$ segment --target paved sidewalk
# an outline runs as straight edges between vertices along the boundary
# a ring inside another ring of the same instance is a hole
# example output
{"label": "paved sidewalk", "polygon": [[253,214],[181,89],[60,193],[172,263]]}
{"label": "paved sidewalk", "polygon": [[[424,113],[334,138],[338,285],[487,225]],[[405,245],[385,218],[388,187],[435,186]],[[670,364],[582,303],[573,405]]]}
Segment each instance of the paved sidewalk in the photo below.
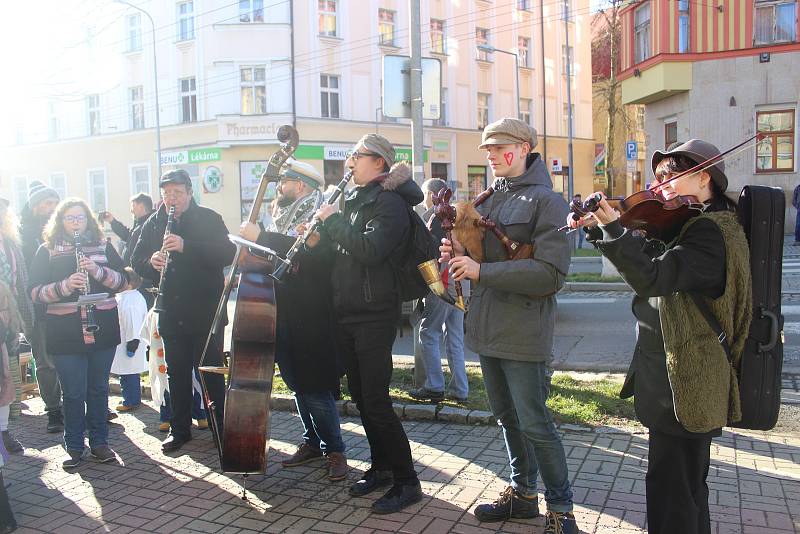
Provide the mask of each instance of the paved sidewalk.
{"label": "paved sidewalk", "polygon": [[[14,455],[4,472],[21,533],[32,532],[243,532],[343,532],[478,533],[483,532],[542,533],[543,519],[480,525],[471,513],[477,503],[494,499],[504,487],[508,461],[497,427],[472,427],[454,424],[405,422],[426,499],[405,512],[386,516],[370,515],[371,498],[350,499],[345,489],[367,466],[368,447],[359,420],[346,417],[342,425],[352,465],[348,482],[328,483],[321,463],[283,470],[278,462],[292,452],[301,435],[298,417],[285,413],[273,413],[269,474],[250,478],[250,503],[240,500],[239,478],[218,474],[218,460],[208,431],[195,431],[195,439],[175,458],[163,456],[158,445],[164,435],[156,431],[157,412],[149,406],[121,416],[111,428],[110,445],[121,455],[125,465],[103,465],[88,461],[74,473],[66,473],[59,467],[64,454],[55,435],[44,433],[45,420],[40,399],[31,399],[22,418],[11,423],[27,448],[24,456]],[[728,432],[714,442],[710,483],[712,516],[715,534],[800,532],[800,434],[783,435],[747,432]],[[646,469],[647,434],[565,431],[564,438],[575,493],[576,513],[582,532],[594,534],[628,534],[645,532],[644,474]]]}

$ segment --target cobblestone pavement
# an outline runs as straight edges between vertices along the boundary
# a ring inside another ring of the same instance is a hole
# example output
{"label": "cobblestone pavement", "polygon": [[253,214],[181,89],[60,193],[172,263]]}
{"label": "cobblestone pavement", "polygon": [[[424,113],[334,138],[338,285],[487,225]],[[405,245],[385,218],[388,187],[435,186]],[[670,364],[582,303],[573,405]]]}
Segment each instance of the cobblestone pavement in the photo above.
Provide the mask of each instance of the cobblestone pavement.
{"label": "cobblestone pavement", "polygon": [[[477,503],[493,500],[504,487],[508,461],[498,428],[422,422],[405,422],[426,498],[403,513],[375,517],[368,511],[373,498],[351,499],[345,489],[367,466],[368,447],[359,420],[344,418],[343,429],[351,462],[349,481],[329,484],[321,463],[283,470],[279,462],[292,452],[300,437],[300,421],[292,414],[275,412],[272,417],[270,464],[266,477],[250,477],[250,502],[242,502],[238,478],[219,474],[217,456],[208,431],[195,431],[195,438],[174,458],[160,453],[156,411],[149,406],[122,416],[111,426],[110,443],[125,465],[86,462],[71,474],[60,468],[63,452],[55,435],[44,433],[45,419],[39,399],[32,399],[20,420],[12,421],[12,427],[27,447],[24,455],[14,455],[4,473],[21,533],[38,532],[76,533],[81,532],[341,532],[478,533],[483,532],[542,533],[543,519],[480,525],[471,513]],[[800,532],[800,434],[727,432],[714,442],[709,481],[714,534]],[[645,532],[644,474],[646,469],[647,434],[578,432],[567,430],[563,436],[574,486],[577,519],[582,532],[594,534],[628,534]]]}

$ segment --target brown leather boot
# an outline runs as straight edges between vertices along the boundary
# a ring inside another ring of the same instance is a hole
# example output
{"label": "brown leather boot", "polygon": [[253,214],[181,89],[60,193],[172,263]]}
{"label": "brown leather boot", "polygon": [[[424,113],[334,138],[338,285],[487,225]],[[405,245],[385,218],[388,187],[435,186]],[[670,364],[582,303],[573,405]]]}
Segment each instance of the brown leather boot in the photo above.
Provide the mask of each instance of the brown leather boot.
{"label": "brown leather boot", "polygon": [[321,450],[310,445],[304,442],[298,446],[297,451],[290,457],[282,462],[282,467],[293,467],[305,464],[323,456],[323,454]]}
{"label": "brown leather boot", "polygon": [[347,476],[348,468],[347,459],[343,453],[335,452],[325,454],[328,462],[328,478],[332,481],[337,481],[344,480]]}

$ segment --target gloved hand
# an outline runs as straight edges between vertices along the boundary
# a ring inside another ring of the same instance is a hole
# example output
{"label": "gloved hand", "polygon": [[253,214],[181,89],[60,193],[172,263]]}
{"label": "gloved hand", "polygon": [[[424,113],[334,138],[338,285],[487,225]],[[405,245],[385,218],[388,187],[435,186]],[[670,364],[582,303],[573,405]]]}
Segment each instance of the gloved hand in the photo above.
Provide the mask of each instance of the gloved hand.
{"label": "gloved hand", "polygon": [[126,352],[128,357],[132,357],[135,355],[136,351],[138,348],[140,340],[136,339],[135,339],[126,343]]}

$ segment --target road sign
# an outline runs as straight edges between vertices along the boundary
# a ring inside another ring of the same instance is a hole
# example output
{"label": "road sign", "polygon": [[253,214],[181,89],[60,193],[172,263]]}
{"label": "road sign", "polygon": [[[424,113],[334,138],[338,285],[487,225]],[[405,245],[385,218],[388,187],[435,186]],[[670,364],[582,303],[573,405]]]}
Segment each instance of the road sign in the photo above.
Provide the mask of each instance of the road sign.
{"label": "road sign", "polygon": [[551,171],[557,173],[562,171],[562,162],[560,158],[552,158],[551,161]]}
{"label": "road sign", "polygon": [[638,159],[638,155],[637,142],[635,141],[628,141],[626,144],[626,160],[634,160]]}
{"label": "road sign", "polygon": [[[383,79],[382,112],[385,117],[406,118],[411,118],[410,91],[410,60],[409,56],[387,55],[383,59]],[[422,87],[423,119],[440,119],[441,90],[441,61],[436,58],[422,58]]]}
{"label": "road sign", "polygon": [[627,172],[632,173],[636,172],[638,169],[638,164],[637,160],[629,160],[631,159],[627,160]]}

